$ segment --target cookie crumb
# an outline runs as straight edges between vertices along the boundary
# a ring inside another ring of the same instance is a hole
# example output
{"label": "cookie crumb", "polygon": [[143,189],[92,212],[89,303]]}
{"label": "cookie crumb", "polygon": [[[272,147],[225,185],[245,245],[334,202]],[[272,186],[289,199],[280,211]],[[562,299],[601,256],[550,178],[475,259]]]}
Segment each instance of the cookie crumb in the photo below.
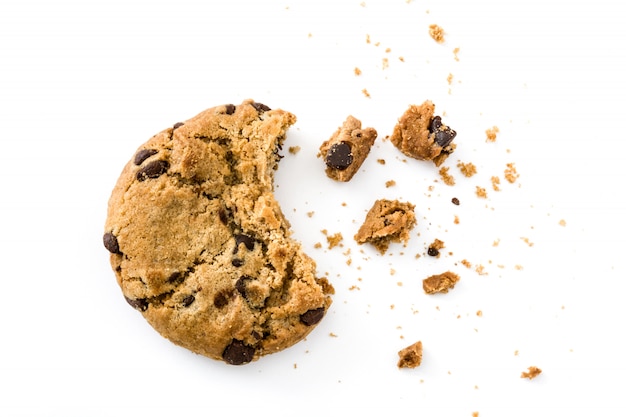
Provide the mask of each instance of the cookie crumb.
{"label": "cookie crumb", "polygon": [[453,74],[451,73],[450,72],[447,78],[447,81],[449,85],[451,85],[453,80]]}
{"label": "cookie crumb", "polygon": [[477,173],[477,171],[476,167],[473,163],[469,162],[470,163],[465,163],[458,161],[457,166],[461,172],[465,177],[471,177]]}
{"label": "cookie crumb", "polygon": [[449,174],[449,167],[441,167],[439,171],[439,173],[442,179],[445,184],[451,186],[455,185],[455,180],[453,176]]}
{"label": "cookie crumb", "polygon": [[314,248],[316,249],[320,249],[322,248],[322,244],[319,242],[318,242],[314,244]]}
{"label": "cookie crumb", "polygon": [[398,368],[415,368],[421,365],[422,357],[422,350],[423,350],[421,341],[417,341],[417,342],[403,349],[398,352],[399,360],[397,364]]}
{"label": "cookie crumb", "polygon": [[454,205],[460,205],[460,200],[458,198],[454,197],[453,197],[451,201]]}
{"label": "cookie crumb", "polygon": [[356,76],[360,76],[362,73],[362,71],[357,67],[354,68],[354,73]]}
{"label": "cookie crumb", "polygon": [[299,146],[292,146],[288,148],[289,153],[294,154],[294,155],[298,153],[301,149],[301,147]]}
{"label": "cookie crumb", "polygon": [[453,52],[455,61],[459,61],[458,53],[460,52],[460,48],[459,47],[455,47],[457,48],[454,48]]}
{"label": "cookie crumb", "polygon": [[382,57],[382,68],[383,70],[388,68],[389,66],[389,62],[388,58],[384,57],[383,59]]}
{"label": "cookie crumb", "polygon": [[377,162],[382,165],[385,165],[386,163],[385,159],[377,159]]}
{"label": "cookie crumb", "polygon": [[562,218],[559,222],[559,225],[565,227],[566,225],[566,221],[563,219]]}
{"label": "cookie crumb", "polygon": [[543,372],[542,371],[541,369],[534,366],[530,366],[527,372],[522,372],[521,374],[521,378],[526,378],[530,380],[534,379],[536,377]]}
{"label": "cookie crumb", "polygon": [[497,126],[493,126],[492,128],[486,130],[486,141],[489,142],[495,142],[498,134],[500,130],[499,129]]}
{"label": "cookie crumb", "polygon": [[441,274],[431,276],[423,280],[423,289],[426,294],[445,293],[454,288],[455,284],[461,279],[458,275],[452,272],[448,271]]}
{"label": "cookie crumb", "polygon": [[530,241],[531,240],[527,237],[521,237],[520,239],[523,241],[530,247],[534,246],[534,243]]}
{"label": "cookie crumb", "polygon": [[475,411],[476,412],[472,412],[472,417],[479,417],[479,412]]}
{"label": "cookie crumb", "polygon": [[431,24],[429,27],[429,34],[433,40],[434,39],[437,43],[442,43],[445,41],[444,36],[445,32],[444,32],[443,28],[436,24]]}
{"label": "cookie crumb", "polygon": [[314,217],[312,216],[316,213],[314,211],[310,211],[306,213],[309,218]]}
{"label": "cookie crumb", "polygon": [[489,274],[485,271],[485,267],[482,265],[480,264],[475,267],[475,272],[479,275],[483,276]]}
{"label": "cookie crumb", "polygon": [[455,215],[454,218],[454,224],[460,224],[460,220],[458,215]]}
{"label": "cookie crumb", "polygon": [[388,182],[387,180],[385,184],[386,188],[389,188],[396,185],[396,181],[394,180],[389,180]]}
{"label": "cookie crumb", "polygon": [[478,186],[476,186],[476,195],[480,198],[487,198],[487,192],[485,188]]}
{"label": "cookie crumb", "polygon": [[371,98],[371,95],[370,94],[366,88],[362,89],[362,91],[363,95],[367,98]]}
{"label": "cookie crumb", "polygon": [[343,240],[343,237],[341,233],[337,233],[335,234],[327,237],[328,245],[329,243],[328,249],[331,249],[337,246],[343,246],[339,243]]}
{"label": "cookie crumb", "polygon": [[473,266],[472,265],[471,262],[467,261],[469,260],[463,259],[461,262],[462,265],[469,269]]}
{"label": "cookie crumb", "polygon": [[482,317],[483,315],[483,314],[482,310],[478,310],[476,313],[476,314],[478,317]]}
{"label": "cookie crumb", "polygon": [[507,163],[507,167],[504,172],[505,179],[510,183],[515,183],[519,176],[515,167],[514,163]]}
{"label": "cookie crumb", "polygon": [[493,190],[496,191],[500,191],[499,184],[500,186],[500,178],[497,176],[492,176],[491,178],[491,182]]}

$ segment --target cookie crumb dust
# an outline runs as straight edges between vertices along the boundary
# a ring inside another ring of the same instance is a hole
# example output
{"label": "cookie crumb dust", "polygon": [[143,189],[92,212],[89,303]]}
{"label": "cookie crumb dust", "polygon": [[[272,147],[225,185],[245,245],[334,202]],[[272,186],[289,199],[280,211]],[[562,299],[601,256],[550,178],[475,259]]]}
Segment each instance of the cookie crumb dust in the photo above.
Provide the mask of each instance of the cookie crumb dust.
{"label": "cookie crumb dust", "polygon": [[493,126],[492,128],[486,130],[486,141],[489,142],[495,142],[497,137],[498,132],[499,134],[499,129],[497,126]]}
{"label": "cookie crumb dust", "polygon": [[455,185],[455,180],[453,176],[449,174],[449,167],[441,167],[439,171],[439,173],[442,179],[445,184],[451,186]]}
{"label": "cookie crumb dust", "polygon": [[470,163],[464,163],[460,161],[457,164],[457,166],[461,172],[465,177],[471,177],[477,173],[477,171],[476,167],[473,163],[469,162]]}

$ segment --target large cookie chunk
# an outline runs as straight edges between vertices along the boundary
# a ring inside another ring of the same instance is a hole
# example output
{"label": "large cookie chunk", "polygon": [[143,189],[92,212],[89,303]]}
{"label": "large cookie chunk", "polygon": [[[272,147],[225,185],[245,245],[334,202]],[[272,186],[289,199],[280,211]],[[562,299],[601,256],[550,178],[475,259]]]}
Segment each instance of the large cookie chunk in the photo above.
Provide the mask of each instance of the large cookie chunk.
{"label": "large cookie chunk", "polygon": [[177,344],[197,353],[232,364],[244,364],[288,347],[304,338],[324,316],[331,302],[332,286],[324,279],[317,278],[315,263],[290,236],[290,227],[273,194],[273,173],[277,168],[286,131],[296,120],[294,114],[281,110],[272,110],[263,104],[247,100],[236,106],[231,104],[214,107],[157,134],[140,147],[125,167],[110,197],[103,241],[110,254],[111,264],[126,300],[162,335]]}
{"label": "large cookie chunk", "polygon": [[347,182],[356,174],[368,155],[374,143],[377,136],[377,131],[370,127],[362,129],[360,121],[352,116],[348,116],[341,127],[339,127],[331,137],[320,146],[320,154],[324,159],[326,166],[325,172],[328,177],[338,181]]}
{"label": "large cookie chunk", "polygon": [[434,162],[436,166],[440,166],[454,150],[457,146],[451,142],[456,136],[456,132],[441,122],[441,116],[434,116],[435,106],[431,101],[428,100],[420,105],[411,105],[401,117],[396,125],[390,138],[391,142],[401,151],[406,155],[419,160],[429,160]]}

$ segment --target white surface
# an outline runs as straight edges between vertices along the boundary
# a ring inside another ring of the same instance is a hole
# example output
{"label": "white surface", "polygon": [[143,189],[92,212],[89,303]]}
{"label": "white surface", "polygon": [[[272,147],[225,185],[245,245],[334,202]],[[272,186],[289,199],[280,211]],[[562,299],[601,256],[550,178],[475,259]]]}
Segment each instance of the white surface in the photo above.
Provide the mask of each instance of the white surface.
{"label": "white surface", "polygon": [[[184,415],[191,412],[269,415],[337,415],[346,410],[397,410],[396,415],[459,416],[549,416],[575,414],[624,416],[624,280],[623,117],[625,85],[624,10],[618,2],[500,1],[295,1],[166,2],[116,1],[65,2],[8,0],[0,4],[0,135],[2,279],[0,366],[0,414],[17,416]],[[302,147],[296,155],[287,153],[276,176],[277,195],[296,235],[337,289],[328,316],[306,340],[285,351],[237,368],[191,354],[161,338],[126,304],[116,284],[101,242],[107,199],[120,170],[138,146],[156,132],[214,105],[250,98],[294,112],[299,120],[289,133],[287,145]],[[446,163],[458,183],[452,187],[442,184],[434,165],[404,158],[385,138],[408,104],[433,100],[446,123],[458,131],[457,150]],[[347,185],[326,179],[316,150],[350,113],[378,130],[380,136],[360,173]],[[414,202],[419,222],[406,249],[396,244],[384,257],[351,239],[374,199],[384,197]],[[421,289],[421,279],[449,269],[462,275],[459,285],[447,295],[426,296]],[[397,370],[397,351],[418,339],[424,342],[423,365],[414,370]],[[416,257],[437,237],[447,245],[442,258]],[[344,234],[343,247],[328,250],[322,230]],[[432,22],[446,29],[446,43],[437,45],[427,34]],[[507,162],[514,162],[521,177],[514,185],[504,182],[503,171]],[[479,173],[470,179],[460,176],[456,161],[475,163]],[[532,382],[519,377],[531,365],[544,371]],[[495,143],[485,143],[485,130],[495,125],[501,128]],[[485,266],[486,276],[460,265],[462,259]],[[500,175],[502,192],[491,191],[490,176]],[[476,185],[488,188],[487,201],[474,196]]]}

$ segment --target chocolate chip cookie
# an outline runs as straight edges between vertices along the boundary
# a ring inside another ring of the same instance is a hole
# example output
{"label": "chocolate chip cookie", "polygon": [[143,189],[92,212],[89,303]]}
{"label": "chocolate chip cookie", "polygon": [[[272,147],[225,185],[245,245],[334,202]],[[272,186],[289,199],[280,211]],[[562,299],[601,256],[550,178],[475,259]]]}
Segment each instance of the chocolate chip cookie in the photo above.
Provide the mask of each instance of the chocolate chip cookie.
{"label": "chocolate chip cookie", "polygon": [[333,288],[325,279],[316,277],[316,264],[303,252],[299,243],[290,237],[290,227],[273,194],[273,173],[278,167],[286,131],[297,120],[293,114],[282,110],[273,110],[263,104],[248,100],[238,105],[228,104],[208,109],[183,123],[177,123],[154,136],[141,146],[124,168],[110,197],[103,241],[118,283],[129,305],[140,312],[159,333],[176,344],[202,355],[237,365],[248,363],[264,355],[280,351],[303,339],[322,320],[330,305]]}

